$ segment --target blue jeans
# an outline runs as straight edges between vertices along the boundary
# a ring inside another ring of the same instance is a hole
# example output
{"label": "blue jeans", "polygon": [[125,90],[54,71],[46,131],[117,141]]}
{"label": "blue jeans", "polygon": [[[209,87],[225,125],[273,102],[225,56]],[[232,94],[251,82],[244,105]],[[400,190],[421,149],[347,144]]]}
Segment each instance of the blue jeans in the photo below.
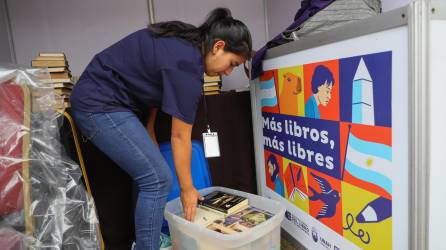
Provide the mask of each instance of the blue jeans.
{"label": "blue jeans", "polygon": [[157,147],[153,142],[143,125],[136,116],[131,112],[95,113],[84,112],[77,110],[72,110],[73,116],[77,126],[85,137],[92,141],[95,145],[119,166],[130,175],[137,187],[138,191],[135,210],[135,221],[136,249],[140,250],[159,249],[160,232],[163,219],[163,213],[167,197],[171,188],[172,178],[169,167]]}

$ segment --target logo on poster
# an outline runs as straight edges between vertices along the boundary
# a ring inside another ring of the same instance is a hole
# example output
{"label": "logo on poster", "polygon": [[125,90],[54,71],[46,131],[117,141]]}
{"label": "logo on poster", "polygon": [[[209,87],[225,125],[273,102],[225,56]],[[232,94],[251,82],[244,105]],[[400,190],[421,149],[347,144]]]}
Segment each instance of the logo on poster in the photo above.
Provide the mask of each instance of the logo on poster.
{"label": "logo on poster", "polygon": [[288,211],[286,211],[285,216],[285,217],[301,230],[306,234],[309,235],[309,228],[307,224],[301,220],[296,216],[295,216]]}
{"label": "logo on poster", "polygon": [[320,236],[320,241],[321,245],[328,249],[331,249],[332,244],[327,240],[325,238],[321,237]]}
{"label": "logo on poster", "polygon": [[285,212],[285,217],[290,221],[292,221],[292,214],[288,211]]}
{"label": "logo on poster", "polygon": [[313,241],[317,243],[319,238],[318,235],[318,233],[315,227],[312,227],[312,237]]}
{"label": "logo on poster", "polygon": [[327,249],[331,249],[332,248],[332,244],[327,240],[321,236],[320,236],[315,227],[312,227],[311,231],[312,235],[312,238],[315,243],[319,243],[318,242],[324,247]]}

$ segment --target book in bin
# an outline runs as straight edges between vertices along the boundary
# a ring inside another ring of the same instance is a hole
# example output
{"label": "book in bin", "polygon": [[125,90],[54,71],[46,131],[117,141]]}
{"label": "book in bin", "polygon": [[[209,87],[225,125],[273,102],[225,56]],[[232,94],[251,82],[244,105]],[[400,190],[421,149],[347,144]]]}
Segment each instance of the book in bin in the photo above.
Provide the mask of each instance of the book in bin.
{"label": "book in bin", "polygon": [[216,219],[211,223],[204,225],[210,230],[225,234],[230,234],[247,231],[252,228],[264,222],[273,216],[272,214],[264,210],[250,206],[249,206],[244,209],[240,210],[235,213],[225,217]]}
{"label": "book in bin", "polygon": [[248,206],[248,199],[237,195],[228,193],[221,191],[215,191],[205,196],[203,200],[198,201],[199,206],[203,208],[227,215],[234,213],[236,211]]}
{"label": "book in bin", "polygon": [[197,207],[195,217],[193,223],[205,226],[207,226],[212,223],[216,220],[219,220],[224,219],[224,215],[220,213],[216,213],[216,212],[205,209],[200,208],[202,207]]}

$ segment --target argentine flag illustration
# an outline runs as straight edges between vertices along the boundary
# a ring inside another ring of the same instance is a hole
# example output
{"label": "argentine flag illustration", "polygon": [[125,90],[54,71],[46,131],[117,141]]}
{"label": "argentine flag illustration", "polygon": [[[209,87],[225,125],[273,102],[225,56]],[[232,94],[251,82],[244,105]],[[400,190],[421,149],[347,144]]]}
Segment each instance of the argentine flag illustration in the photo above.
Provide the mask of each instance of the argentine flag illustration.
{"label": "argentine flag illustration", "polygon": [[349,172],[353,176],[364,181],[374,184],[384,189],[390,194],[392,194],[392,182],[389,177],[391,172],[392,150],[390,146],[383,144],[363,140],[356,137],[351,132],[349,133],[347,150],[345,162],[345,170]]}
{"label": "argentine flag illustration", "polygon": [[277,99],[275,85],[274,76],[270,79],[265,81],[261,81],[260,84],[260,97],[262,109],[264,107],[272,107],[276,106],[278,102]]}

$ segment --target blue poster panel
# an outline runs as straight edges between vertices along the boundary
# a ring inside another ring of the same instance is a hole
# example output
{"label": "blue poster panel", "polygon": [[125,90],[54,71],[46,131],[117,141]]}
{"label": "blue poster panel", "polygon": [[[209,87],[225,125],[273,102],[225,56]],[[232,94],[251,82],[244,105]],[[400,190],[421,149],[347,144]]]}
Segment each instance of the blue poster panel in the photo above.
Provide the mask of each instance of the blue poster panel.
{"label": "blue poster panel", "polygon": [[[385,51],[380,53],[361,55],[267,71],[260,79],[260,96],[262,108],[262,117],[266,186],[305,214],[317,220],[325,227],[361,249],[392,249],[392,119],[391,106],[392,52]],[[302,221],[287,211],[287,220],[293,220],[309,237],[318,242],[317,230],[306,226]],[[327,240],[321,244],[335,248]]]}

